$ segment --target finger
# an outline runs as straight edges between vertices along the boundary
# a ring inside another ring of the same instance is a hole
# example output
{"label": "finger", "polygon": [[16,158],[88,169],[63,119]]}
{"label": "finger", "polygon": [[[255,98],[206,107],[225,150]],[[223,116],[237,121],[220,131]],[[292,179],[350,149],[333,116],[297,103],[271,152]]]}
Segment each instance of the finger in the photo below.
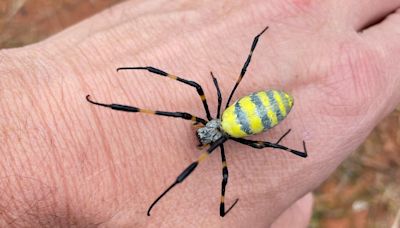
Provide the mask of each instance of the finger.
{"label": "finger", "polygon": [[380,23],[365,30],[361,35],[363,39],[370,47],[374,47],[380,54],[382,61],[379,65],[383,65],[381,78],[387,81],[387,85],[385,90],[380,92],[385,94],[384,97],[387,102],[382,103],[386,108],[387,111],[391,110],[400,104],[400,90],[398,89],[400,86],[400,80],[398,76],[400,73],[400,67],[397,60],[400,52],[400,9],[397,9],[396,11],[388,16]]}
{"label": "finger", "polygon": [[350,9],[355,9],[350,11],[350,22],[356,31],[361,31],[378,22],[386,16],[397,9],[400,5],[400,0],[371,0],[361,1],[355,0],[350,2]]}
{"label": "finger", "polygon": [[274,222],[271,226],[272,228],[276,228],[293,227],[294,224],[296,224],[295,228],[296,227],[308,227],[312,215],[313,197],[312,193],[308,193],[308,194],[304,196],[293,204],[293,205],[284,211]]}
{"label": "finger", "polygon": [[365,30],[362,35],[367,41],[371,42],[374,46],[378,46],[382,47],[383,51],[386,53],[393,53],[393,57],[399,53],[400,49],[400,9],[397,9],[396,11],[388,16],[383,21],[376,25]]}

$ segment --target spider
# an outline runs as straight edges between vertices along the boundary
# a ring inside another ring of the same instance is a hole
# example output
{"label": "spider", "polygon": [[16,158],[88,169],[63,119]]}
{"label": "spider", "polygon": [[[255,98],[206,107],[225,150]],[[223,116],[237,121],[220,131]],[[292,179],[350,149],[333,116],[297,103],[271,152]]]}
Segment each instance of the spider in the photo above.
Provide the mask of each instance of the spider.
{"label": "spider", "polygon": [[262,132],[272,128],[279,123],[287,116],[293,105],[293,97],[284,91],[273,90],[259,91],[243,97],[239,99],[231,105],[229,105],[233,95],[245,74],[251,60],[253,52],[258,42],[259,38],[268,28],[267,26],[261,33],[254,37],[250,52],[243,66],[240,74],[230,94],[221,118],[221,110],[222,98],[218,82],[211,71],[210,73],[217,91],[218,101],[218,105],[216,118],[212,119],[202,87],[196,82],[179,77],[150,66],[142,67],[125,67],[117,68],[117,72],[121,70],[146,70],[152,73],[175,80],[195,88],[203,104],[207,118],[207,120],[190,114],[185,112],[154,111],[126,105],[101,103],[91,100],[89,95],[86,96],[87,101],[93,104],[109,108],[120,111],[131,112],[139,112],[149,114],[179,118],[193,121],[193,124],[202,126],[197,128],[197,136],[201,147],[209,145],[209,148],[199,156],[197,160],[191,163],[162,194],[158,196],[148,209],[147,214],[149,216],[152,209],[168,192],[178,184],[182,183],[196,168],[198,164],[205,160],[215,149],[220,148],[222,164],[222,177],[220,207],[220,216],[223,217],[236,205],[239,199],[236,199],[232,205],[225,211],[225,191],[228,180],[228,169],[224,149],[224,143],[230,139],[239,143],[258,149],[269,147],[286,151],[306,159],[307,153],[305,142],[303,140],[303,146],[304,152],[294,150],[279,144],[282,139],[289,134],[290,129],[278,139],[276,143],[264,141],[256,141],[244,139],[244,137]]}

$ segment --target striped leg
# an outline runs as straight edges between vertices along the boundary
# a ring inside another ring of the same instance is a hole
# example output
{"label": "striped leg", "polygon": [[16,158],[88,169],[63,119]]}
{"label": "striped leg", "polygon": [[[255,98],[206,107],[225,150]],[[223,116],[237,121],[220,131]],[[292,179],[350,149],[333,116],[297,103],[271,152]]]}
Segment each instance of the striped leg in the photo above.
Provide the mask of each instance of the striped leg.
{"label": "striped leg", "polygon": [[259,38],[268,28],[267,26],[264,30],[255,37],[252,44],[251,49],[246,61],[243,66],[239,77],[232,91],[229,96],[228,100],[226,104],[226,108],[228,107],[232,97],[239,84],[244,76],[246,72],[248,66],[251,60],[253,52],[258,42]]}
{"label": "striped leg", "polygon": [[224,151],[224,147],[221,143],[220,147],[222,164],[222,174],[223,178],[222,180],[221,195],[220,212],[220,216],[223,217],[235,206],[239,199],[236,199],[235,201],[229,209],[225,211],[225,192],[226,186],[228,182],[229,173],[228,170],[226,159]]}
{"label": "striped leg", "polygon": [[[222,174],[221,193],[220,214],[221,217],[223,217],[235,206],[239,199],[236,199],[235,201],[229,209],[225,211],[225,194],[226,186],[228,182],[229,173],[228,170],[224,148],[223,144],[221,144],[220,147],[222,166]],[[218,100],[218,104],[217,117],[215,118],[220,118],[220,112],[222,101],[222,97],[220,89],[218,83],[217,79],[214,76],[212,72],[210,72],[213,79],[213,81],[217,91]]]}
{"label": "striped leg", "polygon": [[[222,174],[221,193],[220,212],[220,216],[223,217],[235,206],[239,199],[236,199],[232,206],[225,211],[225,194],[226,186],[228,182],[229,174],[224,149],[224,145],[222,144],[221,143],[220,147],[222,166]],[[218,104],[217,117],[215,118],[220,118],[220,112],[222,101],[222,97],[218,83],[217,79],[214,76],[212,72],[210,72],[213,79],[213,81],[217,91],[218,100]]]}
{"label": "striped leg", "polygon": [[123,67],[117,68],[117,71],[122,70],[146,70],[152,73],[160,75],[183,83],[193,87],[196,88],[197,92],[199,95],[202,101],[207,117],[208,121],[212,119],[210,113],[205,95],[203,90],[201,86],[197,83],[193,81],[184,79],[174,75],[168,73],[156,68],[149,66],[145,66],[147,67]]}
{"label": "striped leg", "polygon": [[[264,141],[257,141],[249,140],[241,138],[229,138],[231,139],[242,144],[250,146],[257,149],[262,149],[267,147],[279,149],[287,151],[301,157],[305,158],[308,156],[305,143],[303,140],[303,146],[304,152],[303,152],[288,148],[282,145],[275,143],[268,142]],[[286,133],[284,136],[285,136],[288,134]],[[283,137],[281,137],[280,141]]]}
{"label": "striped leg", "polygon": [[198,165],[200,163],[206,159],[213,151],[225,142],[228,138],[222,137],[216,141],[209,147],[207,151],[201,154],[197,160],[189,165],[177,178],[174,183],[167,188],[151,205],[148,210],[147,215],[150,216],[150,213],[152,209],[159,200],[174,187],[178,184],[183,182],[195,169]]}
{"label": "striped leg", "polygon": [[117,104],[108,104],[100,103],[90,100],[90,95],[86,96],[87,101],[93,104],[109,108],[120,111],[133,112],[139,112],[143,113],[150,114],[180,118],[188,120],[192,120],[195,123],[202,123],[206,125],[207,121],[201,118],[197,117],[185,112],[176,112],[156,111],[150,110],[137,108],[137,107],[130,106]]}

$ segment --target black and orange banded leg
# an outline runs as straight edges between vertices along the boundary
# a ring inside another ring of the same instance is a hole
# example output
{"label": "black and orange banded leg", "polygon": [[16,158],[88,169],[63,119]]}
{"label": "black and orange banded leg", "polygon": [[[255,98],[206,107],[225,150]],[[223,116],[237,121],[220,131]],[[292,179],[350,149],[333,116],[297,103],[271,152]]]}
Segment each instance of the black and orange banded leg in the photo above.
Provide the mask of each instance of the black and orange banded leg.
{"label": "black and orange banded leg", "polygon": [[208,122],[207,121],[201,118],[197,117],[185,112],[177,112],[157,111],[149,110],[145,109],[141,109],[136,107],[118,104],[107,104],[96,102],[90,99],[90,95],[86,96],[87,101],[93,104],[113,109],[114,110],[129,112],[136,112],[148,114],[158,115],[171,117],[180,118],[193,121],[195,123],[200,123],[205,124]]}
{"label": "black and orange banded leg", "polygon": [[173,183],[152,203],[147,212],[147,215],[150,216],[150,213],[152,209],[162,197],[166,195],[170,190],[178,184],[182,183],[196,168],[198,164],[205,160],[213,151],[225,142],[229,138],[221,137],[216,141],[204,152],[199,156],[197,160],[192,163],[185,169],[182,172],[177,178],[174,183]]}
{"label": "black and orange banded leg", "polygon": [[230,102],[232,98],[234,93],[238,86],[244,76],[246,72],[252,57],[253,52],[258,42],[259,38],[268,28],[268,25],[263,31],[256,36],[255,37],[252,44],[250,52],[243,66],[239,77],[234,87],[229,96],[228,100],[226,104],[226,108],[228,107]]}
{"label": "black and orange banded leg", "polygon": [[[306,146],[304,140],[303,142],[303,146],[304,152],[292,149],[276,143],[274,143],[263,141],[257,141],[249,140],[241,138],[229,138],[231,139],[242,144],[250,146],[257,149],[262,149],[267,147],[284,150],[294,154],[301,157],[305,158],[308,156]],[[285,136],[289,133],[287,132],[284,136]],[[283,137],[281,137],[280,141]]]}
{"label": "black and orange banded leg", "polygon": [[226,186],[228,182],[229,173],[228,170],[226,159],[224,151],[224,146],[222,145],[220,145],[221,156],[222,166],[222,176],[223,176],[221,189],[221,193],[220,212],[220,216],[223,217],[235,206],[239,199],[236,199],[232,205],[225,211],[225,192]]}
{"label": "black and orange banded leg", "polygon": [[183,83],[193,87],[197,89],[196,90],[201,99],[202,102],[206,113],[207,119],[210,120],[212,119],[210,113],[205,95],[203,90],[201,86],[196,82],[189,80],[184,79],[180,77],[170,74],[161,70],[150,66],[145,66],[147,67],[123,67],[117,68],[117,71],[124,70],[146,70],[152,73],[160,75]]}
{"label": "black and orange banded leg", "polygon": [[[223,217],[235,206],[239,199],[236,199],[232,206],[228,208],[229,209],[225,211],[225,193],[227,182],[228,184],[229,173],[224,150],[224,146],[222,143],[220,146],[221,157],[222,167],[222,174],[221,193],[220,212],[220,216]],[[215,86],[217,91],[218,103],[217,115],[216,118],[220,119],[220,112],[222,101],[222,97],[220,89],[218,83],[218,81],[214,76],[212,72],[210,72],[211,75]]]}

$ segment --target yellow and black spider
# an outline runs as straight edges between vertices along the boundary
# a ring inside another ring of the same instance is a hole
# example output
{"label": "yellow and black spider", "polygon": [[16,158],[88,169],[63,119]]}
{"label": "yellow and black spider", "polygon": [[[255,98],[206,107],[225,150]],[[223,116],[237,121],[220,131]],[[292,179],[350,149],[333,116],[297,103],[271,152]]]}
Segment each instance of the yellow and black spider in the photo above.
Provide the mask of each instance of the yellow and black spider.
{"label": "yellow and black spider", "polygon": [[207,116],[207,120],[197,117],[185,112],[177,112],[155,111],[125,105],[100,103],[90,100],[90,95],[86,96],[87,101],[93,104],[110,108],[116,110],[130,112],[138,112],[180,118],[193,121],[196,124],[204,125],[196,131],[201,146],[211,145],[208,149],[200,155],[198,159],[189,165],[176,179],[151,205],[148,210],[147,215],[150,216],[150,211],[159,200],[176,185],[183,182],[196,168],[198,164],[210,155],[216,148],[220,148],[222,164],[222,181],[220,211],[220,216],[223,217],[236,205],[238,199],[235,200],[231,207],[225,210],[225,190],[228,180],[228,169],[225,156],[223,143],[230,139],[245,145],[260,149],[268,147],[284,150],[304,158],[308,156],[304,140],[303,143],[304,152],[291,149],[279,144],[279,143],[290,131],[290,129],[275,143],[260,141],[256,141],[244,139],[244,137],[262,132],[272,128],[279,123],[287,116],[293,105],[293,97],[286,92],[275,90],[269,90],[256,92],[238,99],[235,103],[229,106],[230,101],[237,87],[244,76],[259,38],[268,28],[268,26],[254,38],[251,49],[246,61],[243,66],[239,77],[229,96],[225,109],[220,119],[220,113],[222,98],[217,80],[211,72],[212,79],[217,90],[218,102],[217,116],[214,120],[210,114],[206,98],[202,88],[198,83],[167,73],[159,69],[150,66],[144,67],[126,67],[118,68],[117,71],[122,70],[146,70],[152,73],[173,79],[195,88],[201,99]]}

